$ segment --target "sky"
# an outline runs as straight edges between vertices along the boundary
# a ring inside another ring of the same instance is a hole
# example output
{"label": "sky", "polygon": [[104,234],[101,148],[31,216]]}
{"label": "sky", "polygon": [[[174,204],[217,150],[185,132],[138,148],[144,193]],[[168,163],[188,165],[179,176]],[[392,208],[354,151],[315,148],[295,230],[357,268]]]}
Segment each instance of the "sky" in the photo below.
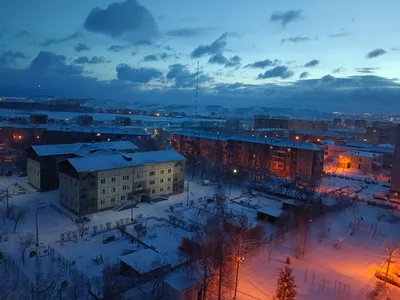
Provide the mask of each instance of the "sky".
{"label": "sky", "polygon": [[137,102],[153,102],[169,104],[195,104],[196,81],[199,80],[199,104],[250,107],[271,107],[317,109],[326,111],[400,113],[400,0],[325,0],[284,0],[205,0],[199,1],[177,0],[124,0],[73,0],[65,1],[43,0],[0,1],[0,96],[27,96],[51,94],[60,97],[85,97]]}

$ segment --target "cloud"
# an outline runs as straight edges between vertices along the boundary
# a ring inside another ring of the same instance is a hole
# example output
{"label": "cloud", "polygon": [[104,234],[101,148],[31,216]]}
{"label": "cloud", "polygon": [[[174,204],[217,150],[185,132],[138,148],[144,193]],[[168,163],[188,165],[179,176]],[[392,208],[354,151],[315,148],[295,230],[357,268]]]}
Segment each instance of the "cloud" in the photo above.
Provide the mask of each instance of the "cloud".
{"label": "cloud", "polygon": [[333,69],[332,73],[336,74],[341,72],[345,70],[344,69],[343,67],[341,67]]}
{"label": "cloud", "polygon": [[93,57],[89,59],[87,56],[82,56],[72,61],[76,64],[96,64],[107,63],[111,62],[102,57],[96,56]]}
{"label": "cloud", "polygon": [[148,55],[143,58],[143,61],[147,62],[158,61],[159,59],[159,57],[158,56],[153,54],[154,55]]}
{"label": "cloud", "polygon": [[117,39],[128,41],[133,44],[136,44],[141,41],[152,41],[159,38],[160,34],[154,17],[150,11],[141,5],[135,0],[125,0],[127,1],[113,3],[104,9],[97,7],[91,10],[84,23],[84,28],[89,31],[94,33],[101,34]]}
{"label": "cloud", "polygon": [[305,64],[304,67],[314,67],[318,65],[319,65],[319,60],[314,59],[310,61]]}
{"label": "cloud", "polygon": [[310,41],[314,41],[318,39],[318,38],[314,37],[316,38],[305,37],[301,36],[295,36],[297,37],[293,37],[285,38],[281,40],[281,44],[283,44],[287,42],[296,43],[298,43]]}
{"label": "cloud", "polygon": [[347,32],[342,32],[340,33],[339,33],[328,35],[328,38],[337,38],[346,37],[351,35],[351,33]]}
{"label": "cloud", "polygon": [[28,31],[24,30],[20,31],[14,34],[14,38],[31,38],[32,36]]}
{"label": "cloud", "polygon": [[80,43],[76,46],[74,47],[75,51],[79,53],[85,51],[90,51],[91,49],[90,47],[85,44],[81,43]]}
{"label": "cloud", "polygon": [[267,67],[275,66],[281,62],[275,58],[274,61],[273,61],[269,59],[264,59],[266,60],[258,61],[257,61],[251,64],[246,65],[245,67],[247,68],[264,69]]}
{"label": "cloud", "polygon": [[229,59],[224,56],[225,55],[219,54],[218,54],[211,56],[208,62],[208,63],[213,64],[225,65],[224,66],[225,68],[234,67],[236,67],[240,65],[242,59],[237,55],[234,56],[229,58]]}
{"label": "cloud", "polygon": [[207,75],[200,73],[194,72],[196,73],[191,73],[187,68],[187,66],[180,64],[174,64],[169,66],[169,70],[166,76],[166,79],[174,83],[174,87],[179,88],[192,88],[196,87],[197,81],[197,76],[199,79],[200,84],[213,81],[213,78]]}
{"label": "cloud", "polygon": [[302,15],[302,10],[288,10],[290,11],[281,12],[277,12],[273,13],[270,17],[270,21],[279,23],[284,27],[286,27],[289,23],[301,20],[305,19],[304,18]]}
{"label": "cloud", "polygon": [[384,49],[378,48],[376,49],[375,49],[367,53],[366,58],[369,59],[377,57],[383,55],[387,53]]}
{"label": "cloud", "polygon": [[280,78],[285,79],[292,77],[294,74],[288,67],[284,66],[277,66],[272,69],[265,71],[265,72],[258,75],[257,79]]}
{"label": "cloud", "polygon": [[400,51],[400,47],[394,47],[390,49],[393,51]]}
{"label": "cloud", "polygon": [[156,69],[152,68],[133,68],[125,64],[119,64],[116,69],[117,73],[117,77],[119,80],[128,81],[135,83],[148,83],[151,81],[158,80],[162,78],[163,74],[162,72]]}
{"label": "cloud", "polygon": [[358,68],[354,69],[359,73],[368,74],[373,74],[374,72],[375,71],[381,69],[378,67],[366,67],[362,68]]}
{"label": "cloud", "polygon": [[52,52],[48,51],[41,51],[37,56],[37,57],[33,59],[29,67],[29,71],[34,74],[45,73],[54,73],[64,75],[80,75],[82,72],[82,67],[73,65],[66,65],[66,57],[62,55],[58,55]]}
{"label": "cloud", "polygon": [[62,38],[58,38],[48,39],[41,43],[41,45],[46,47],[54,44],[58,44],[63,43],[69,41],[76,40],[83,37],[82,33],[78,32],[74,32],[74,33]]}
{"label": "cloud", "polygon": [[108,51],[113,52],[119,52],[124,50],[130,48],[130,45],[111,45],[108,49]]}
{"label": "cloud", "polygon": [[223,34],[217,39],[212,43],[208,45],[201,45],[194,49],[191,54],[191,58],[198,58],[209,55],[215,55],[222,54],[225,49],[227,45],[227,41],[226,41],[229,36],[238,36],[236,35],[238,34],[225,32],[224,34]]}
{"label": "cloud", "polygon": [[300,74],[299,78],[301,79],[305,79],[309,77],[311,75],[307,72],[304,72]]}
{"label": "cloud", "polygon": [[181,37],[185,38],[190,37],[197,37],[201,36],[214,29],[216,28],[206,27],[197,27],[195,28],[184,28],[172,30],[167,31],[165,34],[169,36],[176,37]]}
{"label": "cloud", "polygon": [[21,59],[25,59],[30,58],[21,52],[10,51],[6,51],[2,53],[0,53],[0,67],[11,66],[15,65],[17,64],[17,60]]}

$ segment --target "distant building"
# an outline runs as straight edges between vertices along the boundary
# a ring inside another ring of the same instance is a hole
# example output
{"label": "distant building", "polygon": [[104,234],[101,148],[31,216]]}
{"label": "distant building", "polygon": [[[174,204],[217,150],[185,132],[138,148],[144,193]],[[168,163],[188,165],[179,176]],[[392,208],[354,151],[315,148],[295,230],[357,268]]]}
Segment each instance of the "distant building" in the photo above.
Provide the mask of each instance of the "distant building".
{"label": "distant building", "polygon": [[339,117],[335,117],[333,120],[333,125],[336,127],[340,127],[342,124],[342,119]]}
{"label": "distant building", "polygon": [[30,123],[33,124],[47,124],[48,122],[48,115],[44,114],[31,114],[30,117]]}
{"label": "distant building", "polygon": [[354,125],[355,129],[360,129],[365,130],[367,128],[367,124],[368,124],[366,120],[360,119],[358,119],[354,121]]}
{"label": "distant building", "polygon": [[376,121],[378,122],[372,122],[371,126],[367,127],[367,131],[366,138],[370,143],[385,144],[395,144],[396,142],[397,128],[397,124],[396,124],[389,122],[382,122]]}
{"label": "distant building", "polygon": [[111,154],[78,158],[70,158],[59,163],[60,197],[60,203],[75,213],[83,215],[109,209],[122,204],[134,201],[141,201],[141,196],[145,195],[154,198],[158,196],[162,196],[182,193],[184,189],[184,176],[185,158],[174,150],[162,150],[164,151],[141,152],[126,154]]}
{"label": "distant building", "polygon": [[390,195],[394,198],[400,199],[400,125],[398,125],[397,130],[397,134],[395,147],[394,162],[391,179]]}
{"label": "distant building", "polygon": [[113,123],[118,126],[131,126],[132,124],[132,119],[129,117],[125,117],[119,116],[117,117],[116,117]]}
{"label": "distant building", "polygon": [[323,131],[327,131],[329,126],[329,122],[327,121],[316,120],[296,119],[298,120],[294,119],[289,121],[289,129],[300,130],[308,130]]}
{"label": "distant building", "polygon": [[379,169],[382,164],[382,154],[375,153],[371,152],[352,150],[339,154],[338,164],[338,168],[343,170],[348,169],[359,170],[366,174],[370,174]]}
{"label": "distant building", "polygon": [[267,169],[280,177],[289,178],[299,178],[305,181],[316,182],[321,179],[323,168],[323,148],[311,143],[298,142],[285,140],[239,135],[228,136],[220,135],[216,135],[200,132],[177,130],[173,132],[174,140],[173,147],[183,155],[188,158],[188,163],[192,163],[192,160],[197,161],[201,166],[201,160],[205,160],[210,164],[219,168],[227,170],[239,168],[257,177],[266,175]]}
{"label": "distant building", "polygon": [[128,153],[137,151],[138,147],[129,141],[120,141],[118,142],[81,143],[50,145],[36,145],[30,147],[27,151],[27,179],[29,184],[40,191],[46,191],[56,189],[58,188],[58,163],[64,159],[76,157],[82,157],[107,153],[120,152],[126,152]]}
{"label": "distant building", "polygon": [[77,118],[77,123],[80,125],[89,126],[87,125],[92,125],[93,123],[93,116],[89,115],[78,115]]}
{"label": "distant building", "polygon": [[267,128],[276,128],[289,129],[289,118],[285,117],[280,117],[260,116],[255,116],[254,125],[254,129]]}

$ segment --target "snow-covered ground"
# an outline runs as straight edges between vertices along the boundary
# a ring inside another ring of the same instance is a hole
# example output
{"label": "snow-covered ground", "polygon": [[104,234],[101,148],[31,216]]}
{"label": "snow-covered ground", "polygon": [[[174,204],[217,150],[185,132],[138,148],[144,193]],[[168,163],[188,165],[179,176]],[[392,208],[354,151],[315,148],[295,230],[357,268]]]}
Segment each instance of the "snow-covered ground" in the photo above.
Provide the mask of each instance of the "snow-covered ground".
{"label": "snow-covered ground", "polygon": [[[400,225],[400,217],[397,211],[389,212],[380,208],[367,206],[363,203],[357,203],[357,211],[352,208],[340,213],[332,213],[311,223],[312,228],[307,247],[307,256],[303,259],[290,259],[299,291],[298,299],[302,300],[367,299],[362,292],[375,281],[374,274],[384,263],[387,256],[386,245],[389,240],[400,239],[400,231],[395,229]],[[21,233],[31,232],[35,233],[35,212],[38,204],[43,203],[38,211],[38,221],[39,241],[41,245],[49,245],[87,277],[98,276],[101,271],[101,265],[94,261],[100,254],[103,260],[116,263],[125,250],[137,251],[146,247],[131,242],[129,238],[123,237],[119,231],[113,231],[117,241],[103,244],[103,234],[81,238],[74,242],[60,243],[61,234],[78,230],[71,214],[58,204],[58,191],[38,193],[26,184],[26,178],[13,177],[9,178],[0,177],[0,185],[7,186],[16,182],[26,189],[26,194],[12,196],[9,204],[26,207],[28,212],[27,217],[18,224],[16,233],[13,233],[13,223],[9,220],[0,220],[2,239],[0,239],[0,249],[12,256],[17,263],[29,273],[33,270],[34,258],[27,258],[28,262],[24,268],[18,260],[20,256],[16,243]],[[238,299],[272,299],[279,267],[283,267],[286,257],[293,254],[293,235],[288,233],[283,244],[272,251],[271,261],[268,263],[268,244],[245,258],[241,265],[239,276]],[[188,222],[203,223],[213,212],[211,203],[207,208],[206,199],[215,195],[215,186],[202,186],[198,183],[191,181],[189,191],[179,195],[170,196],[168,200],[152,204],[142,203],[132,211],[134,218],[138,216],[163,218],[167,220],[173,215]],[[177,249],[181,242],[181,236],[191,234],[181,226],[176,227],[164,220],[153,219],[147,221],[147,233],[145,237],[141,237],[143,244],[161,251],[165,257],[176,265],[181,259]],[[257,222],[256,213],[258,208],[280,209],[282,199],[273,197],[242,195],[243,189],[233,188],[229,197],[228,211],[246,215],[249,221]],[[131,209],[118,212],[111,210],[90,215],[91,227],[95,225],[105,228],[108,221],[114,224],[118,220],[131,218]],[[321,189],[354,185],[357,181],[332,177],[324,177]],[[360,191],[359,195],[371,200],[375,192],[388,193],[388,187],[370,184],[367,188]],[[275,230],[273,225],[265,222],[267,236]],[[356,216],[357,222],[350,235],[350,224]],[[135,237],[133,226],[127,226],[127,232]],[[391,299],[400,299],[400,295],[393,294]],[[0,203],[0,210],[4,212],[5,205]],[[10,186],[10,194],[14,188]],[[334,247],[338,240],[339,246]]]}

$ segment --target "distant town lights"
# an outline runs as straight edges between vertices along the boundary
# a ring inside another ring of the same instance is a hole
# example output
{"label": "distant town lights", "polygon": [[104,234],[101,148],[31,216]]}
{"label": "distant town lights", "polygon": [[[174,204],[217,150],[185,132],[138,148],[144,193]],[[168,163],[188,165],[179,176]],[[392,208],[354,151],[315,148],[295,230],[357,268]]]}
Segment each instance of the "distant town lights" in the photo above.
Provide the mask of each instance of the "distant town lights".
{"label": "distant town lights", "polygon": [[101,135],[101,133],[97,133],[96,136],[100,137]]}

